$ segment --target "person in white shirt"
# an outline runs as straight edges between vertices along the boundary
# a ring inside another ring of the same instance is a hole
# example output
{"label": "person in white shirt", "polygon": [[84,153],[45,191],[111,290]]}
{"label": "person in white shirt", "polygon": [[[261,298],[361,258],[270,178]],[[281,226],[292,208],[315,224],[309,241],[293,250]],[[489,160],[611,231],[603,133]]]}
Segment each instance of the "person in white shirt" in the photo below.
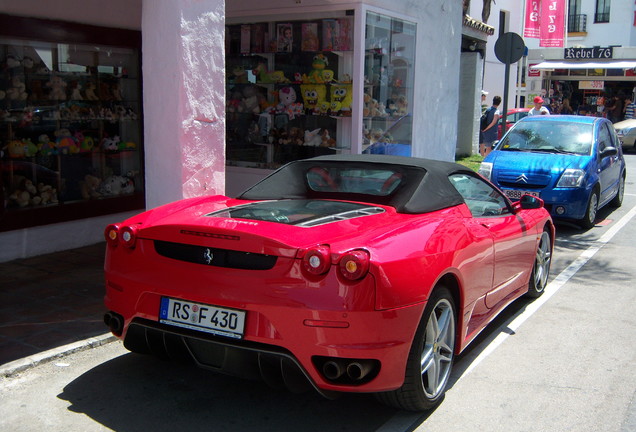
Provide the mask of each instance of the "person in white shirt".
{"label": "person in white shirt", "polygon": [[544,101],[542,97],[540,96],[536,96],[533,101],[534,103],[534,107],[529,111],[528,116],[541,115],[550,115],[548,108],[543,105]]}

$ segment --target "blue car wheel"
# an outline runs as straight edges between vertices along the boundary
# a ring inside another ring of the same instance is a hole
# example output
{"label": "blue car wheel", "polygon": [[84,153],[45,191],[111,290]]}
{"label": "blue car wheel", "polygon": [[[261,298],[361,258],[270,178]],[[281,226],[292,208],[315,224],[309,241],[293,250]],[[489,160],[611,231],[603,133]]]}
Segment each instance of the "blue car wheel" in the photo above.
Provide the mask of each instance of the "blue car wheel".
{"label": "blue car wheel", "polygon": [[598,211],[599,195],[598,191],[595,189],[590,196],[584,217],[578,221],[581,226],[586,229],[592,228],[595,224],[597,212]]}

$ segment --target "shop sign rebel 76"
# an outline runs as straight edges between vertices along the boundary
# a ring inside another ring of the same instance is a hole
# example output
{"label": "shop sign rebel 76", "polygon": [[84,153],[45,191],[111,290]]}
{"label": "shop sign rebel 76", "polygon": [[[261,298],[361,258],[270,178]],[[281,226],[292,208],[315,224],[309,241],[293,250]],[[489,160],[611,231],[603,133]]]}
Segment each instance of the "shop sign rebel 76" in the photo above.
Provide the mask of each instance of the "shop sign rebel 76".
{"label": "shop sign rebel 76", "polygon": [[609,59],[613,58],[613,47],[593,47],[589,48],[564,48],[564,59]]}

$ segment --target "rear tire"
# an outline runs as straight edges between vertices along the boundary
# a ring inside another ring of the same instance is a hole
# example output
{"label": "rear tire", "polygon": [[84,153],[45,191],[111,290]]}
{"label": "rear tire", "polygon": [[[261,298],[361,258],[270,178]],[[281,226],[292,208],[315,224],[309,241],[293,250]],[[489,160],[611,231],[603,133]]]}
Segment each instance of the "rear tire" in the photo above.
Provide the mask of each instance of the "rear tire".
{"label": "rear tire", "polygon": [[432,409],[440,403],[443,399],[451,372],[454,356],[456,333],[456,315],[454,301],[450,292],[447,288],[440,286],[434,290],[428,301],[413,341],[407,362],[404,383],[398,390],[376,394],[377,399],[384,404],[400,409],[411,411],[423,411]]}
{"label": "rear tire", "polygon": [[547,284],[550,269],[552,252],[552,243],[550,234],[547,228],[542,233],[538,244],[533,267],[526,296],[532,298],[539,298],[543,293]]}

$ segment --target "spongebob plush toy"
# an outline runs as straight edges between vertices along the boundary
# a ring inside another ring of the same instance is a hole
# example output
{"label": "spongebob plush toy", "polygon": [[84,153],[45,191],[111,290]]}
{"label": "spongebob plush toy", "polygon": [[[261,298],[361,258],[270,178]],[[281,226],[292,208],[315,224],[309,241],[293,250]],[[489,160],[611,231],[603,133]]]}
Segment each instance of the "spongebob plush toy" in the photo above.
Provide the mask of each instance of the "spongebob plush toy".
{"label": "spongebob plush toy", "polygon": [[322,102],[327,100],[326,96],[327,92],[325,84],[302,84],[300,87],[305,109],[305,114],[310,114],[317,113],[317,108]]}
{"label": "spongebob plush toy", "polygon": [[[330,92],[331,110],[333,115],[351,116],[352,96],[352,84],[340,84],[332,83],[330,87]],[[336,108],[338,112],[335,112]]]}

